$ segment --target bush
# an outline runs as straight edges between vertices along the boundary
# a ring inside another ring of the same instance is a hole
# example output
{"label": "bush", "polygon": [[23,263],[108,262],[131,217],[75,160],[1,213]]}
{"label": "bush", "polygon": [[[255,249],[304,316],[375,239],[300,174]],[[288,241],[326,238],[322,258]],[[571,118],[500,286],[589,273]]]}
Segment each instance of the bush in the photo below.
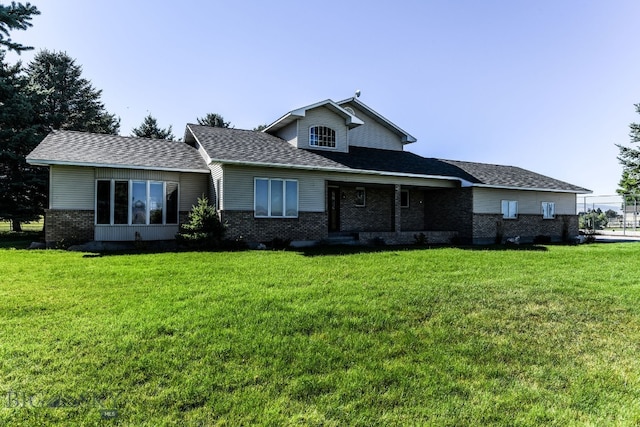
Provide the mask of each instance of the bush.
{"label": "bush", "polygon": [[208,198],[204,197],[198,198],[197,204],[193,206],[189,214],[187,223],[181,225],[181,230],[176,236],[177,242],[192,248],[199,248],[208,249],[221,247],[226,227],[222,224],[214,207],[209,205]]}
{"label": "bush", "polygon": [[428,242],[427,236],[423,233],[422,232],[418,234],[414,234],[414,240],[416,245],[420,245],[423,246],[427,244]]}

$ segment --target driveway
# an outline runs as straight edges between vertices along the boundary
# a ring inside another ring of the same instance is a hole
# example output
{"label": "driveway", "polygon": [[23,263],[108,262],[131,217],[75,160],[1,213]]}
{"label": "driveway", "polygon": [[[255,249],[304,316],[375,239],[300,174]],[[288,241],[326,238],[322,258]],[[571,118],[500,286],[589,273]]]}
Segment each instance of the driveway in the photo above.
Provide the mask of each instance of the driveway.
{"label": "driveway", "polygon": [[596,238],[596,242],[610,243],[613,242],[640,242],[640,232],[629,231],[625,232],[621,231],[602,231],[597,233]]}

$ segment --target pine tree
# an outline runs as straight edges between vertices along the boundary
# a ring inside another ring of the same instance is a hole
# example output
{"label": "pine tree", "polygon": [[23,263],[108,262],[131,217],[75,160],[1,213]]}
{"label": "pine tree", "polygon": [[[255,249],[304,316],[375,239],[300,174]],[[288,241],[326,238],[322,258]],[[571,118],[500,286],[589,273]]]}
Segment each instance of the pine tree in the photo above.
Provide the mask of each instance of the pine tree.
{"label": "pine tree", "polygon": [[230,128],[230,122],[225,122],[223,116],[216,113],[209,113],[203,118],[196,118],[199,125],[207,126],[211,127]]}
{"label": "pine tree", "polygon": [[4,52],[0,51],[0,111],[0,219],[11,220],[13,231],[21,231],[20,223],[39,219],[43,213],[46,199],[47,187],[47,173],[46,169],[28,165],[25,160],[26,155],[37,146],[44,135],[43,129],[35,123],[34,102],[33,98],[27,89],[28,81],[22,72],[21,64],[9,65],[4,62]]}
{"label": "pine tree", "polygon": [[23,51],[34,49],[31,47],[25,46],[21,44],[13,42],[9,36],[9,30],[25,30],[33,25],[31,23],[32,15],[39,15],[40,13],[37,8],[29,3],[24,4],[12,2],[10,6],[0,5],[0,46],[4,46],[8,50],[12,50],[19,53]]}
{"label": "pine tree", "polygon": [[119,129],[119,119],[114,115],[107,112],[101,100],[102,91],[94,88],[89,80],[82,77],[82,69],[70,56],[63,52],[52,52],[44,50],[37,54],[27,68],[27,73],[30,79],[31,89],[37,97],[37,105],[36,114],[42,119],[42,124],[54,129],[72,130],[98,133],[117,134]]}
{"label": "pine tree", "polygon": [[[622,195],[625,195],[627,203],[640,200],[640,149],[623,145],[617,144],[619,151],[618,159],[623,167],[622,175],[617,192]],[[640,123],[632,123],[629,125],[630,131],[630,140],[631,144],[640,142]],[[636,112],[640,113],[640,104],[635,104]]]}
{"label": "pine tree", "polygon": [[160,128],[156,119],[152,115],[147,115],[140,126],[136,128],[132,129],[131,135],[137,137],[157,139],[163,139],[173,141],[175,137],[172,132],[172,128],[171,124],[167,129]]}
{"label": "pine tree", "polygon": [[189,214],[187,223],[183,224],[180,231],[176,236],[178,242],[190,247],[203,248],[215,248],[221,246],[225,231],[225,227],[221,222],[218,217],[215,207],[209,204],[208,200],[205,196],[198,198],[197,204],[193,206]]}

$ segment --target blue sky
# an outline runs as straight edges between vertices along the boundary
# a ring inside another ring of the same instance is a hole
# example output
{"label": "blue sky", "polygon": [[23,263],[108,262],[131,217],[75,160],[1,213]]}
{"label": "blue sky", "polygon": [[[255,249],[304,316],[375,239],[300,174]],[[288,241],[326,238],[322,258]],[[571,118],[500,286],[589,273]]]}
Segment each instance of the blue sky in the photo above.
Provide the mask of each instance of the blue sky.
{"label": "blue sky", "polygon": [[[175,135],[182,136],[185,124],[214,111],[239,128],[250,128],[273,121],[290,110],[326,99],[340,100],[352,96],[357,88],[363,92],[359,99],[419,139],[407,149],[423,156],[518,166],[586,187],[598,194],[614,194],[621,172],[614,143],[629,143],[628,123],[640,120],[633,105],[640,102],[640,56],[638,52],[640,4],[637,0],[491,1],[333,1],[311,2],[289,1],[214,1],[32,0],[43,14],[34,18],[32,29],[12,33],[13,40],[42,49],[65,51],[83,67],[83,75],[102,91],[107,110],[121,117],[121,134],[126,135],[150,112],[164,128],[172,124]],[[21,54],[22,61],[29,62],[35,51]]]}

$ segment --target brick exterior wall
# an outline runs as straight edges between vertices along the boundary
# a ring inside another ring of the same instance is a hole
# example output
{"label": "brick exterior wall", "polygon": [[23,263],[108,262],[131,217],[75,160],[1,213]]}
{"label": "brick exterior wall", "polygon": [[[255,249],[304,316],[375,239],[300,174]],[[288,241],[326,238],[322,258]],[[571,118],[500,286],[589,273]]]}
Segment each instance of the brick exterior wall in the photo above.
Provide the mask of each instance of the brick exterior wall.
{"label": "brick exterior wall", "polygon": [[425,216],[424,191],[416,189],[409,189],[409,208],[401,208],[401,231],[421,231],[425,230]]}
{"label": "brick exterior wall", "polygon": [[241,238],[249,242],[267,242],[276,238],[296,240],[321,240],[328,236],[328,221],[326,212],[299,212],[299,218],[254,218],[254,211],[220,211],[222,222],[227,225],[226,238],[235,239]]}
{"label": "brick exterior wall", "polygon": [[521,243],[532,243],[537,236],[543,236],[551,238],[551,242],[558,242],[567,241],[578,234],[578,217],[575,215],[559,215],[554,219],[543,219],[541,215],[529,215],[523,214],[519,215],[517,219],[503,219],[501,214],[473,214],[473,243],[478,244],[489,244],[498,242],[503,243],[509,238],[520,236]]}
{"label": "brick exterior wall", "polygon": [[45,240],[48,245],[64,240],[82,242],[92,241],[94,238],[94,210],[67,210],[47,209],[45,212]]}
{"label": "brick exterior wall", "polygon": [[[381,187],[351,186],[340,184],[340,231],[348,232],[365,231],[394,231],[395,212],[394,199],[394,186]],[[357,187],[365,188],[365,207],[355,206],[356,190]]]}
{"label": "brick exterior wall", "polygon": [[471,188],[455,188],[429,191],[425,191],[425,229],[435,231],[457,231],[460,241],[464,243],[470,243],[472,239],[474,231],[472,227],[473,219],[473,197]]}

